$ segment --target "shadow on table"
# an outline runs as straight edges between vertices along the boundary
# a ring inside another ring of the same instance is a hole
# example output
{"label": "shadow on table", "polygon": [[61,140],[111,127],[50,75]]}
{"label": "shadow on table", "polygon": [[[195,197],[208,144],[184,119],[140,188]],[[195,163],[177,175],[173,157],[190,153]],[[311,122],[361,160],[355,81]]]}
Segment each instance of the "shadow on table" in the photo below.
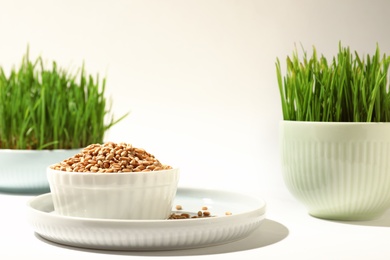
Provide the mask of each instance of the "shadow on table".
{"label": "shadow on table", "polygon": [[342,221],[332,220],[332,222],[335,222],[345,224],[354,225],[369,226],[386,227],[390,227],[390,210],[389,210],[383,214],[380,218],[366,221]]}
{"label": "shadow on table", "polygon": [[258,228],[251,234],[247,237],[238,241],[216,246],[205,247],[201,248],[180,250],[162,251],[117,251],[101,250],[89,249],[73,247],[52,242],[47,240],[35,233],[36,237],[42,241],[51,245],[73,250],[77,250],[87,252],[91,252],[104,254],[121,255],[146,256],[181,256],[202,255],[219,254],[242,251],[265,247],[281,241],[288,236],[289,230],[283,225],[277,222],[267,219],[265,219],[261,226]]}

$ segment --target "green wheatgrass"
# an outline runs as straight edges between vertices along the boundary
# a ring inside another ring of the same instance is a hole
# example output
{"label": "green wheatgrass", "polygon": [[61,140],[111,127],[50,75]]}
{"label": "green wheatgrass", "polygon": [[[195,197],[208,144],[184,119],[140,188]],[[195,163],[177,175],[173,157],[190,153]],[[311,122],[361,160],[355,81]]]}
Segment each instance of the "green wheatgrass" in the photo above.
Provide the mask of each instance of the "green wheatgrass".
{"label": "green wheatgrass", "polygon": [[85,147],[92,143],[103,143],[104,132],[128,115],[126,114],[115,120],[110,108],[107,104],[105,95],[106,78],[100,80],[98,74],[94,77],[86,73],[83,65],[77,72],[73,74],[58,66],[56,62],[52,62],[51,68],[47,70],[41,57],[39,57],[34,61],[30,61],[28,48],[19,68],[12,68],[8,76],[0,66],[0,149],[68,149]]}
{"label": "green wheatgrass", "polygon": [[360,57],[356,51],[352,53],[349,47],[343,47],[340,42],[338,54],[328,61],[323,55],[318,56],[315,46],[310,58],[305,51],[301,60],[296,49],[291,57],[287,57],[286,62],[287,66],[285,75],[283,76],[279,59],[277,59],[276,66],[277,77],[281,99],[283,116],[284,120],[305,121],[342,122],[390,122],[389,76],[388,75],[390,60],[385,54],[381,55],[377,44],[375,54]]}

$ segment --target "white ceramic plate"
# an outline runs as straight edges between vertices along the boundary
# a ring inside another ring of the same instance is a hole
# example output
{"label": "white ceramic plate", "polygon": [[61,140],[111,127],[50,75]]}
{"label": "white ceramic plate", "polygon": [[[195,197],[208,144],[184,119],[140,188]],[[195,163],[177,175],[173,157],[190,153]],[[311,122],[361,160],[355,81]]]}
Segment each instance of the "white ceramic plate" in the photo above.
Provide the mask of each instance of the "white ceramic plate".
{"label": "white ceramic plate", "polygon": [[[191,219],[171,220],[124,220],[83,218],[62,216],[55,213],[50,193],[38,196],[28,202],[28,221],[39,235],[48,240],[62,244],[78,247],[111,250],[169,250],[202,247],[227,243],[241,239],[247,236],[260,226],[265,217],[265,202],[257,198],[232,192],[187,188],[178,188],[174,205],[181,205],[184,212],[197,213],[203,206],[207,206],[210,213],[215,217]],[[226,211],[232,212],[230,216],[225,215]]]}

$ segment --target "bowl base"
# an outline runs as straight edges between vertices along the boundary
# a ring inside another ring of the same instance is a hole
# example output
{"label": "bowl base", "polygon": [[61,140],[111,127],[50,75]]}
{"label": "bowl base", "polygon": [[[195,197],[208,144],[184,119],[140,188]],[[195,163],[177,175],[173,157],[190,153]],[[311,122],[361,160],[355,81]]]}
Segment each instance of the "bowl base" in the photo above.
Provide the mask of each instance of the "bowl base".
{"label": "bowl base", "polygon": [[47,187],[30,188],[24,187],[0,187],[0,193],[18,195],[38,195],[50,192],[50,190],[49,186]]}
{"label": "bowl base", "polygon": [[385,212],[364,213],[339,213],[319,212],[310,212],[309,210],[308,214],[313,217],[321,219],[329,220],[346,221],[368,221],[377,219],[381,217],[384,213]]}

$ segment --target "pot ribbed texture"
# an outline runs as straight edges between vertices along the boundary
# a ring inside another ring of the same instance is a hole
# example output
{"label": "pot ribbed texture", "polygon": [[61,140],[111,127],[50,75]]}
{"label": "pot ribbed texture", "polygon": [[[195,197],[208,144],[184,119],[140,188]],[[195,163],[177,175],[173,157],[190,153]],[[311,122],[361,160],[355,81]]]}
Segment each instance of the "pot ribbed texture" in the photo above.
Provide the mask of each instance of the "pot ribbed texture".
{"label": "pot ribbed texture", "polygon": [[[328,219],[353,220],[363,220],[375,218],[383,214],[390,206],[390,141],[388,135],[381,137],[380,132],[369,133],[369,128],[360,124],[354,129],[352,124],[345,128],[337,129],[337,123],[330,128],[316,130],[307,124],[303,124],[297,127],[298,123],[294,125],[285,124],[282,129],[281,140],[283,175],[287,187],[294,196],[306,205],[311,215]],[[388,123],[382,126],[389,127]],[[316,124],[317,129],[321,124]],[[371,125],[374,129],[377,125]]]}
{"label": "pot ribbed texture", "polygon": [[24,193],[41,193],[49,191],[49,184],[46,177],[46,170],[47,166],[68,158],[79,152],[81,149],[59,150],[22,150],[0,149],[0,191]]}

